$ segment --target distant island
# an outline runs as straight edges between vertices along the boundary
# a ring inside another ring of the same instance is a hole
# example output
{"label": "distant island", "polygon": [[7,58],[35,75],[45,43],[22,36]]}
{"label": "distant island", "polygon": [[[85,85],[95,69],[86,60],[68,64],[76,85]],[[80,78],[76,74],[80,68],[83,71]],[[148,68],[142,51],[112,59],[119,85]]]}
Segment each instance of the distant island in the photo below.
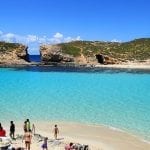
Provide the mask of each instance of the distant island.
{"label": "distant island", "polygon": [[44,45],[44,44],[40,46],[40,61],[35,63],[29,60],[28,47],[22,44],[16,43],[14,43],[0,42],[0,65],[34,65],[32,64],[41,65],[61,64],[80,65],[90,66],[102,65],[100,66],[106,65],[104,66],[111,65],[118,65],[134,63],[142,63],[150,65],[150,38],[142,38],[140,39],[136,39],[132,41],[120,43],[118,42],[114,42],[92,41],[73,41],[68,43],[64,43],[53,45]]}

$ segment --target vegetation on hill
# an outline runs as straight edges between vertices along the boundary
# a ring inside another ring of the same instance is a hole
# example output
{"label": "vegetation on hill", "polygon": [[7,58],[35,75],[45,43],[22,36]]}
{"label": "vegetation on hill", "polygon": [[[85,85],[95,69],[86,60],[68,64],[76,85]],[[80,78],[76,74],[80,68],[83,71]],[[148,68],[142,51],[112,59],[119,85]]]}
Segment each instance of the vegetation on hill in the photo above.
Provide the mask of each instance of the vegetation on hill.
{"label": "vegetation on hill", "polygon": [[71,44],[73,43],[63,43],[65,44],[61,44],[61,46],[62,52],[67,54],[72,55],[75,57],[80,56],[80,48],[74,45]]}
{"label": "vegetation on hill", "polygon": [[16,43],[12,43],[0,42],[0,52],[8,52],[9,50],[9,52],[14,50],[15,49],[20,48],[21,44]]}
{"label": "vegetation on hill", "polygon": [[127,60],[143,60],[150,59],[150,38],[141,38],[143,39],[138,39],[128,42],[121,43],[115,42],[110,42],[92,41],[75,41],[68,43],[63,43],[58,45],[61,46],[63,53],[70,54],[76,57],[81,55],[81,53],[86,57],[92,57],[98,54],[106,55],[113,58],[126,61]]}

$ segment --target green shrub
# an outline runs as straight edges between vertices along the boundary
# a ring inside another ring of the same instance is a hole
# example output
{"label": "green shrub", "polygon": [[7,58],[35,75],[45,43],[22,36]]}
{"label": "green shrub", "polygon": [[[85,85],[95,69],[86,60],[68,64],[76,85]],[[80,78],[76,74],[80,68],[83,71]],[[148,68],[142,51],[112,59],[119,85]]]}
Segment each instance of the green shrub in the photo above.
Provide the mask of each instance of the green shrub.
{"label": "green shrub", "polygon": [[63,44],[61,47],[62,48],[62,52],[73,56],[75,57],[80,56],[80,50],[81,52],[80,48],[70,45]]}

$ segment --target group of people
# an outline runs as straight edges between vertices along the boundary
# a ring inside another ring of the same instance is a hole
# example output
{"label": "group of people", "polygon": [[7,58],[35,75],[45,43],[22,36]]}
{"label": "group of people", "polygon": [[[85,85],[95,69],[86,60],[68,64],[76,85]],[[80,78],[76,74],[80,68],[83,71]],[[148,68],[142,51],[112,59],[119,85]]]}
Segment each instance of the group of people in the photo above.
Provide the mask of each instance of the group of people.
{"label": "group of people", "polygon": [[31,134],[35,134],[35,126],[36,125],[32,124],[32,130],[31,128],[31,124],[29,119],[25,119],[27,120],[24,122],[23,128],[24,132],[30,131],[31,132],[33,133]]}
{"label": "group of people", "polygon": [[[10,134],[9,134],[12,139],[14,139],[15,135],[15,123],[14,125],[13,121],[10,121]],[[6,135],[6,133],[5,128],[4,130],[2,126],[0,122],[0,137],[5,137]]]}
{"label": "group of people", "polygon": [[[30,150],[31,142],[33,134],[34,136],[35,134],[35,126],[36,125],[32,124],[32,128],[31,129],[31,124],[29,119],[25,119],[27,120],[25,121],[23,126],[24,134],[22,139],[22,143],[23,141],[25,142],[25,146],[26,150]],[[13,121],[10,121],[10,130],[9,135],[11,139],[15,140],[15,125]],[[42,149],[44,150],[48,150],[48,139],[49,138],[45,137],[41,146]],[[59,130],[56,124],[54,127],[54,130],[53,131],[55,140],[57,140],[57,137],[59,133]],[[6,130],[4,130],[0,122],[0,137],[6,137]]]}
{"label": "group of people", "polygon": [[[45,136],[44,141],[41,147],[42,147],[43,150],[48,150],[48,145],[47,141],[48,143],[48,138],[46,137]],[[55,140],[57,140],[57,137],[59,133],[59,130],[56,124],[54,127],[54,130],[53,131]]]}
{"label": "group of people", "polygon": [[[36,125],[32,124],[32,130],[31,127],[30,121],[29,119],[25,119],[27,120],[25,121],[23,126],[24,134],[22,139],[22,143],[23,141],[25,142],[25,146],[26,150],[30,150],[31,142],[33,134],[34,136],[35,134],[35,126]],[[11,139],[15,139],[15,125],[13,121],[10,121],[10,132],[9,134]],[[42,149],[44,150],[48,150],[48,139],[49,138],[45,137],[41,146]],[[55,140],[57,140],[58,134],[59,134],[59,130],[57,125],[55,125],[53,131]],[[4,137],[6,136],[6,132],[3,128],[0,122],[0,137]],[[73,143],[69,143],[69,144],[65,146],[65,150],[74,150],[74,146]]]}
{"label": "group of people", "polygon": [[82,150],[80,149],[85,150],[89,150],[89,149],[88,145],[83,145],[79,144],[69,143],[69,144],[65,146],[65,150]]}

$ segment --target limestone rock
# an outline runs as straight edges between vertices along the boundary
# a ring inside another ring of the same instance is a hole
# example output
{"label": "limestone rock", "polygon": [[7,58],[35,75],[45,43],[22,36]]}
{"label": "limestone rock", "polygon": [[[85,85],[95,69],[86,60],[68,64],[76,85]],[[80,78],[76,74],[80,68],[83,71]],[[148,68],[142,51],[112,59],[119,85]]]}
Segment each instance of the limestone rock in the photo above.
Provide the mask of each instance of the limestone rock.
{"label": "limestone rock", "polygon": [[[12,42],[10,48],[9,45],[10,43],[1,42],[0,45],[1,43],[0,48],[0,64],[10,65],[13,64],[28,64],[27,60],[26,62],[27,47],[21,44],[14,44],[14,46]],[[1,46],[2,45],[4,46]]]}
{"label": "limestone rock", "polygon": [[42,55],[42,61],[46,63],[57,62],[55,63],[62,62],[74,62],[74,58],[70,55],[62,53],[62,51],[60,47],[56,45],[44,45],[40,47],[41,57]]}

